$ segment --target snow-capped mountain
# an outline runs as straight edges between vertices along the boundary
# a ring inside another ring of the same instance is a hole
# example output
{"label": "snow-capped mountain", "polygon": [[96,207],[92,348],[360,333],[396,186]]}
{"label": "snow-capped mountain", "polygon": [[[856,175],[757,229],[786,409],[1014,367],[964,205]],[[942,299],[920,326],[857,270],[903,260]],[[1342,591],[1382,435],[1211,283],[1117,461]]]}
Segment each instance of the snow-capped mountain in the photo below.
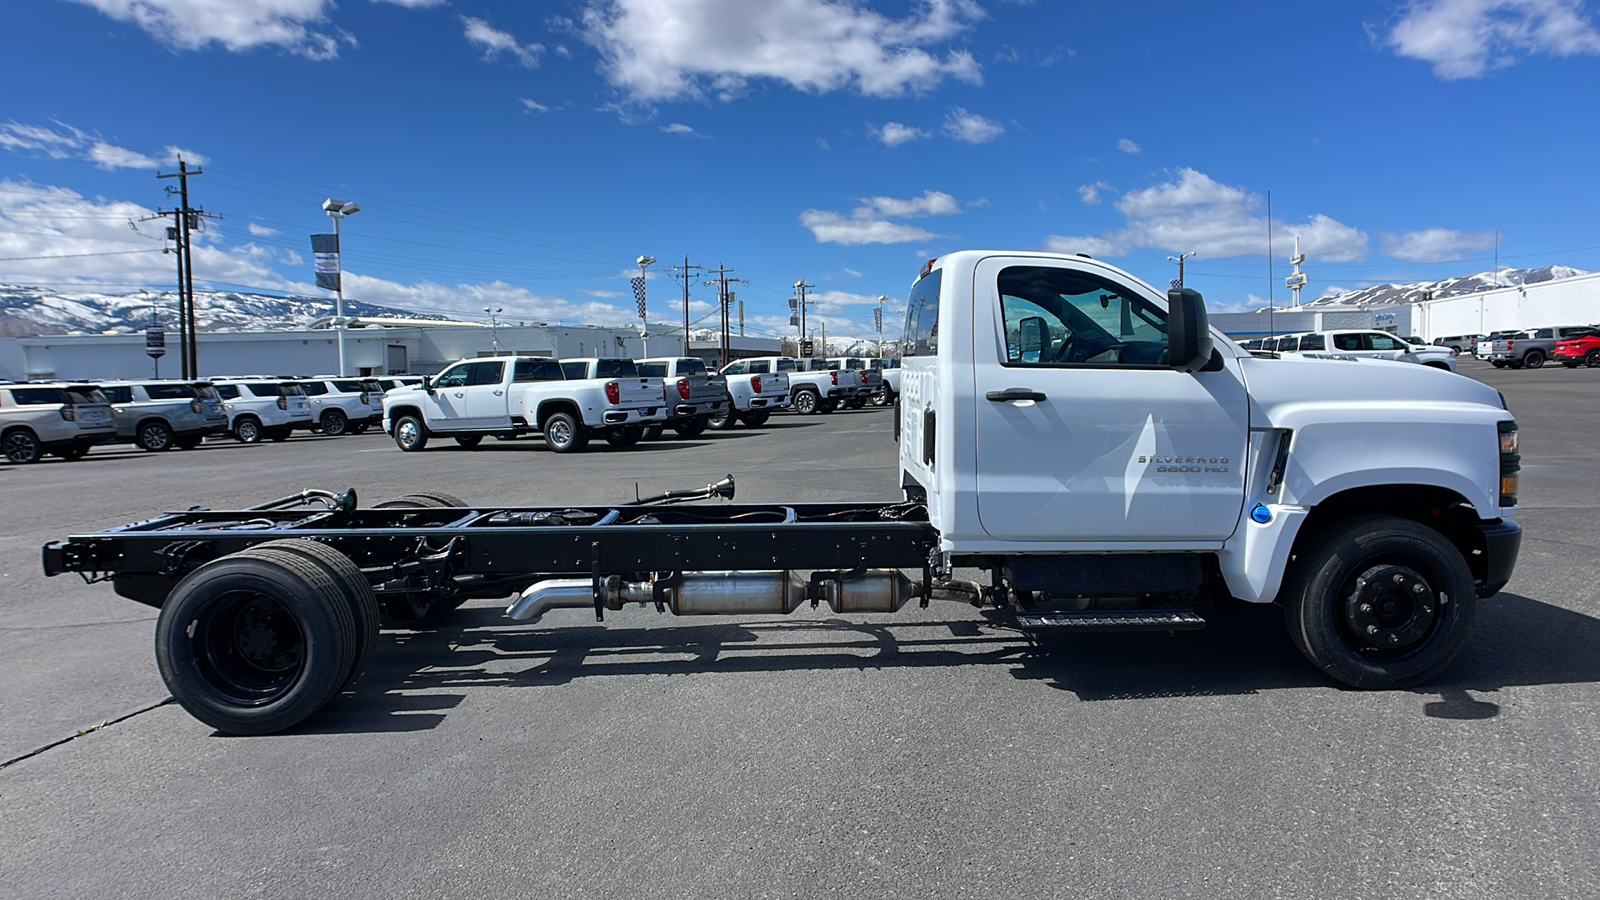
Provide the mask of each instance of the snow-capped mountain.
{"label": "snow-capped mountain", "polygon": [[[0,338],[56,334],[141,332],[154,325],[173,332],[178,329],[176,294],[147,292],[119,295],[85,292],[46,291],[20,286],[0,285]],[[195,291],[195,318],[199,331],[242,332],[283,330],[304,327],[314,320],[334,314],[331,298],[279,297],[239,292]],[[447,317],[380,306],[347,299],[343,303],[345,315],[375,318],[396,317],[450,321]]]}
{"label": "snow-capped mountain", "polygon": [[1329,295],[1304,304],[1306,308],[1337,306],[1395,306],[1506,287],[1538,283],[1588,274],[1590,273],[1560,264],[1533,269],[1504,269],[1438,281],[1403,284],[1384,284]]}

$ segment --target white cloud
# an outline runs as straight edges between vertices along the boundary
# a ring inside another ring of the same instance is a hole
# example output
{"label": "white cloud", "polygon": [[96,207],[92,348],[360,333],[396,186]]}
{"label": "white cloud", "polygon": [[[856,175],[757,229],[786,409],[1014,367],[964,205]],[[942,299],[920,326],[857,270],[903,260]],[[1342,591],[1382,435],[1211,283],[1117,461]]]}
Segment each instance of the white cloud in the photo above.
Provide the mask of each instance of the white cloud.
{"label": "white cloud", "polygon": [[[1066,238],[1052,235],[1045,240],[1046,246],[1072,252],[1078,249],[1096,256],[1121,256],[1139,249],[1157,249],[1172,252],[1197,251],[1201,257],[1210,259],[1266,254],[1268,247],[1268,220],[1261,214],[1262,198],[1238,187],[1224,185],[1195,170],[1183,168],[1172,181],[1124,194],[1113,206],[1127,219],[1124,228],[1095,237]],[[1285,252],[1297,235],[1303,250],[1308,256],[1328,262],[1346,262],[1364,258],[1370,244],[1367,234],[1319,213],[1303,223],[1273,222],[1278,248]]]}
{"label": "white cloud", "polygon": [[844,266],[843,271],[848,277],[857,278],[863,277],[863,273]]}
{"label": "white cloud", "polygon": [[1381,245],[1385,255],[1404,261],[1418,263],[1446,261],[1494,248],[1495,244],[1494,232],[1465,232],[1436,228],[1399,234],[1381,234]]}
{"label": "white cloud", "polygon": [[666,133],[685,136],[701,136],[690,126],[680,123],[671,123],[660,127],[660,130]]}
{"label": "white cloud", "polygon": [[954,107],[947,114],[942,130],[947,135],[957,140],[974,144],[990,142],[1004,132],[1004,128],[998,123],[968,111],[960,107]]}
{"label": "white cloud", "polygon": [[525,112],[531,112],[544,113],[550,111],[550,107],[528,98],[519,98]]}
{"label": "white cloud", "polygon": [[1438,77],[1448,80],[1483,77],[1489,70],[1507,67],[1527,55],[1567,56],[1600,54],[1600,34],[1586,17],[1582,0],[1412,0],[1401,18],[1381,41],[1401,56],[1429,62]]}
{"label": "white cloud", "polygon": [[776,80],[812,94],[851,89],[865,96],[886,97],[929,90],[948,78],[974,83],[981,82],[981,68],[966,50],[951,50],[940,55],[925,48],[957,39],[985,14],[974,0],[923,0],[915,14],[899,20],[840,0],[594,0],[581,17],[584,36],[600,53],[605,76],[633,100],[647,102],[716,95],[725,100],[740,94],[752,80]]}
{"label": "white cloud", "polygon": [[446,0],[373,0],[373,2],[385,2],[409,8],[416,9],[426,8],[438,6],[443,4]]}
{"label": "white cloud", "polygon": [[247,226],[249,234],[253,236],[263,237],[274,236],[280,233],[278,230],[253,222],[249,222]]}
{"label": "white cloud", "polygon": [[950,194],[928,190],[920,197],[905,199],[886,197],[863,198],[848,217],[838,212],[810,209],[803,211],[800,216],[801,224],[812,231],[818,242],[848,245],[904,243],[932,239],[940,236],[921,228],[889,220],[953,214],[960,212],[960,205]]}
{"label": "white cloud", "polygon": [[325,32],[308,26],[326,27],[327,12],[335,6],[330,0],[134,0],[75,0],[119,21],[132,22],[160,42],[179,49],[200,50],[215,44],[235,53],[261,47],[273,47],[317,61],[337,57],[340,42],[355,45],[354,37],[337,28]]}
{"label": "white cloud", "polygon": [[1077,190],[1083,203],[1089,205],[1097,205],[1102,202],[1101,191],[1111,189],[1112,185],[1104,181],[1098,181],[1092,184],[1082,185]]}
{"label": "white cloud", "polygon": [[110,170],[122,168],[155,169],[162,165],[175,166],[180,157],[188,163],[201,164],[208,160],[199,154],[173,146],[166,146],[158,158],[107,142],[94,135],[61,122],[54,122],[56,128],[7,122],[0,125],[0,147],[14,152],[44,156],[55,159],[79,159],[93,163],[98,167]]}
{"label": "white cloud", "polygon": [[1117,149],[1126,154],[1137,154],[1142,153],[1142,146],[1127,138],[1121,138],[1117,144]]}
{"label": "white cloud", "polygon": [[520,44],[512,34],[494,28],[484,19],[461,16],[465,38],[481,50],[485,61],[494,61],[504,54],[513,55],[522,67],[530,69],[537,67],[540,53],[545,49],[542,44],[534,43]]}
{"label": "white cloud", "polygon": [[890,197],[879,197],[863,198],[861,207],[856,211],[857,217],[863,217],[863,210],[868,211],[875,217],[908,218],[954,214],[960,211],[960,207],[953,196],[942,192],[932,191],[925,191],[923,196],[904,200]]}
{"label": "white cloud", "polygon": [[887,122],[881,128],[873,127],[872,134],[886,146],[893,147],[912,141],[929,137],[929,132],[910,126],[895,122]]}

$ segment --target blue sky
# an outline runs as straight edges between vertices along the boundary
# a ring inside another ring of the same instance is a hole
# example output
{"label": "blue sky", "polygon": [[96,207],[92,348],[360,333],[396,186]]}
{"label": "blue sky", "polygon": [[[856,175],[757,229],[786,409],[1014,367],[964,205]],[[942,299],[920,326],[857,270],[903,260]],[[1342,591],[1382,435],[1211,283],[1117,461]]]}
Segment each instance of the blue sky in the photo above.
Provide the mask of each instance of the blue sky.
{"label": "blue sky", "polygon": [[[641,253],[658,257],[648,284],[652,320],[681,321],[681,287],[669,265],[728,266],[751,334],[785,333],[794,282],[809,281],[830,334],[867,336],[879,295],[893,318],[924,259],[962,248],[1063,249],[1107,258],[1160,287],[1177,274],[1167,257],[1192,251],[1187,278],[1220,310],[1282,298],[1294,236],[1309,256],[1310,292],[1487,271],[1498,245],[1502,265],[1600,267],[1600,181],[1595,178],[1600,15],[1576,0],[1433,0],[1336,4],[825,0],[251,0],[36,0],[8,5],[0,55],[0,282],[119,293],[173,287],[173,257],[161,254],[162,222],[139,220],[175,203],[162,193],[178,152],[205,173],[191,180],[191,201],[213,214],[195,256],[201,286],[314,295],[308,234],[332,230],[319,205],[328,196],[360,202],[363,211],[343,223],[347,297],[480,319],[488,305],[510,320],[626,322],[634,315],[628,280]],[[689,308],[697,321],[712,309],[715,293],[695,271]],[[1275,258],[1270,282],[1267,252],[1269,190]]]}

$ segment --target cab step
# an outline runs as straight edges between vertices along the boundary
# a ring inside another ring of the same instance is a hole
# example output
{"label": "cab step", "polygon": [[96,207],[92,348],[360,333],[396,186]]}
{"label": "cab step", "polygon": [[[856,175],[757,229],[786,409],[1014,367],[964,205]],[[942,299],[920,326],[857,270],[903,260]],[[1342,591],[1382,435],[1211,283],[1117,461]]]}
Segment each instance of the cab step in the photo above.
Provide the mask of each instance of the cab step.
{"label": "cab step", "polygon": [[1023,629],[1063,629],[1075,631],[1126,632],[1131,631],[1175,631],[1204,629],[1206,621],[1192,610],[1180,609],[1161,610],[1131,609],[1127,610],[1034,610],[1017,614],[1016,622]]}

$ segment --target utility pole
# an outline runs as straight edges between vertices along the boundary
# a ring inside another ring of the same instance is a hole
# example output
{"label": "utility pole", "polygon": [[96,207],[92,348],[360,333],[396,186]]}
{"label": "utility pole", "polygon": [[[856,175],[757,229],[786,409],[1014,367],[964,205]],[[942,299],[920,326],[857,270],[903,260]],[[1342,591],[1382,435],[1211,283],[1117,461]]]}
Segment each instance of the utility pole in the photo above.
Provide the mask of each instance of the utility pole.
{"label": "utility pole", "polygon": [[731,279],[726,276],[729,271],[725,266],[719,263],[717,280],[713,282],[704,282],[709,285],[715,284],[718,288],[721,338],[720,343],[720,365],[724,367],[730,363],[731,348],[729,331],[731,326],[730,315],[730,303],[732,296],[728,290],[728,283],[748,283],[742,279]]}
{"label": "utility pole", "polygon": [[697,265],[691,265],[685,255],[683,266],[679,267],[674,267],[670,270],[676,278],[682,279],[683,285],[683,357],[690,357],[690,284],[697,272],[707,271],[705,267]]}
{"label": "utility pole", "polygon": [[[201,168],[189,169],[180,156],[178,173],[157,174],[158,179],[179,178],[178,193],[181,205],[178,210],[157,212],[159,216],[175,215],[177,228],[169,233],[177,239],[179,250],[179,295],[180,353],[182,364],[182,378],[198,378],[197,342],[192,265],[192,230],[198,228],[200,218],[220,218],[189,207],[187,177],[202,174]],[[165,189],[169,197],[175,191],[169,186]]]}
{"label": "utility pole", "polygon": [[800,345],[797,345],[797,355],[801,355],[803,342],[807,339],[808,334],[806,322],[806,310],[808,302],[806,295],[807,290],[816,286],[802,279],[796,282],[794,286],[798,293],[796,304],[799,312]]}
{"label": "utility pole", "polygon": [[1183,253],[1176,257],[1170,256],[1166,259],[1170,262],[1178,262],[1179,274],[1174,286],[1180,289],[1184,287],[1184,261],[1196,255],[1195,251],[1189,251],[1191,252]]}

